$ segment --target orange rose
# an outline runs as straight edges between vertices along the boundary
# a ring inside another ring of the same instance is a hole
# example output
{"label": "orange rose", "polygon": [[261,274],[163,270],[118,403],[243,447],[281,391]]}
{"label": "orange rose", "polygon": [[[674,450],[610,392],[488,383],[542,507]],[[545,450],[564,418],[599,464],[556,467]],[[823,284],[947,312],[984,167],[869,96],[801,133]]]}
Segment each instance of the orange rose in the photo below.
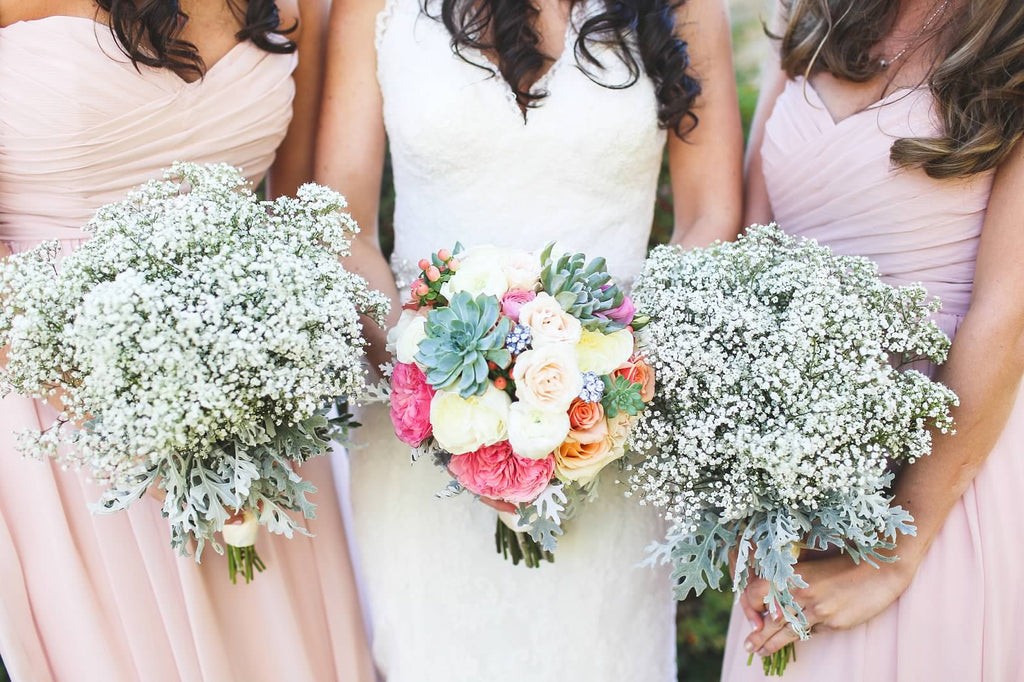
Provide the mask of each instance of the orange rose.
{"label": "orange rose", "polygon": [[604,439],[608,433],[607,423],[604,417],[604,410],[600,403],[588,403],[576,397],[569,409],[569,418],[571,429],[569,437],[580,443],[591,444]]}
{"label": "orange rose", "polygon": [[612,439],[607,436],[593,443],[582,443],[571,437],[555,450],[555,473],[558,478],[564,481],[575,481],[585,484],[592,482],[600,471],[609,463],[621,456],[622,452],[614,450]]}
{"label": "orange rose", "polygon": [[633,383],[639,383],[642,385],[641,390],[641,397],[644,402],[649,402],[653,399],[655,392],[655,378],[653,368],[640,357],[634,356],[628,361],[620,366],[613,372],[613,376],[621,376]]}

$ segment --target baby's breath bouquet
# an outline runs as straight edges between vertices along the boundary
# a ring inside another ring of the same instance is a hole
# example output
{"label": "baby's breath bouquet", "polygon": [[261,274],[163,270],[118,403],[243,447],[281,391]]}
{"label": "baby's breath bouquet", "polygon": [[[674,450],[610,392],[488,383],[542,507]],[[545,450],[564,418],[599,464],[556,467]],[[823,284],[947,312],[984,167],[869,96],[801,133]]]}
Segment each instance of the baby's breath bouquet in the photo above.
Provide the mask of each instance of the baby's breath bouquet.
{"label": "baby's breath bouquet", "polygon": [[48,429],[20,434],[22,451],[39,456],[57,456],[70,465],[86,467],[105,490],[95,509],[106,513],[123,509],[156,485],[165,492],[163,512],[171,524],[171,544],[185,555],[193,538],[197,562],[206,541],[222,552],[214,533],[223,532],[233,582],[241,572],[248,582],[263,565],[253,547],[259,525],[289,537],[305,530],[289,513],[313,518],[315,506],[306,498],[315,488],[301,478],[295,466],[328,450],[330,439],[343,433],[346,419],[330,419],[326,407],[339,397],[358,397],[365,389],[360,314],[383,320],[387,299],[339,264],[357,228],[341,195],[320,186],[305,185],[296,197],[260,202],[238,170],[222,165],[177,164],[164,177],[133,190],[124,201],[101,208],[87,228],[93,237],[60,261],[58,243],[52,242],[11,257],[0,269],[0,344],[11,344],[3,378],[7,388],[38,399],[59,396],[65,410]]}
{"label": "baby's breath bouquet", "polygon": [[[838,255],[813,241],[790,237],[774,226],[755,226],[736,242],[688,252],[666,246],[655,249],[633,291],[637,306],[656,313],[642,334],[641,345],[660,380],[654,399],[631,433],[631,448],[648,455],[633,471],[631,488],[642,502],[664,508],[671,527],[666,543],[654,548],[652,559],[673,564],[679,598],[719,585],[731,551],[737,555],[733,589],[744,590],[751,570],[771,585],[765,608],[786,618],[806,638],[807,621],[790,590],[807,586],[796,571],[797,551],[836,548],[858,562],[890,561],[897,534],[914,534],[911,516],[890,502],[894,465],[911,462],[931,451],[931,429],[950,430],[955,393],[906,365],[923,360],[941,364],[951,343],[929,316],[939,308],[921,286],[895,287],[885,284],[871,260]],[[765,660],[766,673],[780,673],[794,651],[790,647]]]}

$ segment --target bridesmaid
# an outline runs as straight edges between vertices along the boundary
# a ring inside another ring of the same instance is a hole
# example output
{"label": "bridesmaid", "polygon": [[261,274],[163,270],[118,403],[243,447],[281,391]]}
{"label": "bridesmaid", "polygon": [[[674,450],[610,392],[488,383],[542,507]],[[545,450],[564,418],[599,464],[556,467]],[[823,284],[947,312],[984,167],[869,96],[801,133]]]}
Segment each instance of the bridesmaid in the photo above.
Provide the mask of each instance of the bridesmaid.
{"label": "bridesmaid", "polygon": [[[937,680],[1004,682],[1024,679],[1024,590],[1019,574],[1024,560],[1024,522],[1019,508],[1024,478],[1024,247],[1020,221],[1024,205],[1024,3],[1016,0],[783,0],[780,10],[781,68],[764,90],[755,125],[748,166],[747,222],[777,221],[790,232],[815,238],[842,253],[868,255],[893,284],[920,281],[945,304],[936,321],[955,339],[948,362],[935,375],[961,396],[956,435],[935,435],[933,455],[902,471],[894,487],[895,502],[914,514],[918,535],[898,540],[899,561],[877,569],[840,555],[806,556],[798,568],[810,586],[797,595],[815,630],[811,641],[797,643],[798,660],[784,673],[788,682],[823,679],[832,681]],[[750,585],[733,610],[723,680],[763,680],[760,665],[746,667],[747,651],[766,655],[797,639],[789,627],[762,619],[764,581]]]}
{"label": "bridesmaid", "polygon": [[[154,177],[175,159],[240,165],[255,183],[266,175],[271,194],[291,193],[311,176],[311,154],[320,90],[325,1],[319,0],[147,0],[0,0],[0,258],[26,249],[44,239],[59,239],[68,250],[85,238],[80,229],[99,205],[119,199],[131,186]],[[318,518],[308,525],[317,538],[262,536],[259,546],[269,568],[250,585],[231,586],[223,558],[208,550],[201,566],[172,552],[157,501],[144,497],[128,513],[93,517],[86,507],[99,493],[80,473],[62,471],[57,463],[23,460],[14,448],[14,432],[53,421],[51,407],[10,395],[0,404],[0,652],[15,682],[345,681],[373,680],[342,523],[326,458],[306,465],[302,474],[317,484]]]}

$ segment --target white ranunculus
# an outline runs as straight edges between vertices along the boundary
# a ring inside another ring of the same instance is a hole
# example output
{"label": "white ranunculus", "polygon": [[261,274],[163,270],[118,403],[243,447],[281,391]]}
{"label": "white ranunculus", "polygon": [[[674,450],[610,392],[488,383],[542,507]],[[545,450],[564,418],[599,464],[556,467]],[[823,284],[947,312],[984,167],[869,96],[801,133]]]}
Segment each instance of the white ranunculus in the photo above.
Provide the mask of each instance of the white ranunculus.
{"label": "white ranunculus", "polygon": [[513,377],[516,383],[516,395],[519,400],[541,409],[552,411],[567,411],[573,399],[578,396],[582,388],[582,378],[578,365],[574,347],[564,344],[554,344],[527,351],[517,357],[513,370]]}
{"label": "white ranunculus", "polygon": [[490,385],[482,395],[464,398],[454,391],[442,390],[437,392],[431,402],[430,417],[434,437],[443,449],[455,455],[472,452],[486,445],[490,445],[506,439],[508,431],[509,409],[512,401],[507,394]]}
{"label": "white ranunculus", "polygon": [[516,454],[533,459],[541,459],[547,456],[564,441],[570,430],[569,415],[564,411],[545,410],[534,407],[522,402],[514,402],[510,408],[508,428],[508,440]]}
{"label": "white ranunculus", "polygon": [[582,330],[580,321],[565,311],[554,297],[542,291],[531,301],[520,307],[519,323],[528,326],[531,331],[533,348],[539,348],[554,344],[566,344],[575,345],[580,341]]}
{"label": "white ranunculus", "polygon": [[628,329],[623,329],[607,335],[598,331],[583,330],[581,337],[576,347],[576,352],[581,373],[590,371],[602,375],[609,374],[626,362],[634,352],[634,337]]}

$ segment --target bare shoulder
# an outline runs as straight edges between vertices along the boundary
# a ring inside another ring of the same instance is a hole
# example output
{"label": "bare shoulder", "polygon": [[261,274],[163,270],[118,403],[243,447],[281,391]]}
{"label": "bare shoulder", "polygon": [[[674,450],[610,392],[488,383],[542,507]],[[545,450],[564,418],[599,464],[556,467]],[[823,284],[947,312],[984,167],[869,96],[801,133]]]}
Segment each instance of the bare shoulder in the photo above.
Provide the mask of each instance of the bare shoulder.
{"label": "bare shoulder", "polygon": [[97,7],[92,0],[0,0],[0,27],[4,27],[17,22],[43,19],[52,16],[76,16],[92,18],[97,15]]}

